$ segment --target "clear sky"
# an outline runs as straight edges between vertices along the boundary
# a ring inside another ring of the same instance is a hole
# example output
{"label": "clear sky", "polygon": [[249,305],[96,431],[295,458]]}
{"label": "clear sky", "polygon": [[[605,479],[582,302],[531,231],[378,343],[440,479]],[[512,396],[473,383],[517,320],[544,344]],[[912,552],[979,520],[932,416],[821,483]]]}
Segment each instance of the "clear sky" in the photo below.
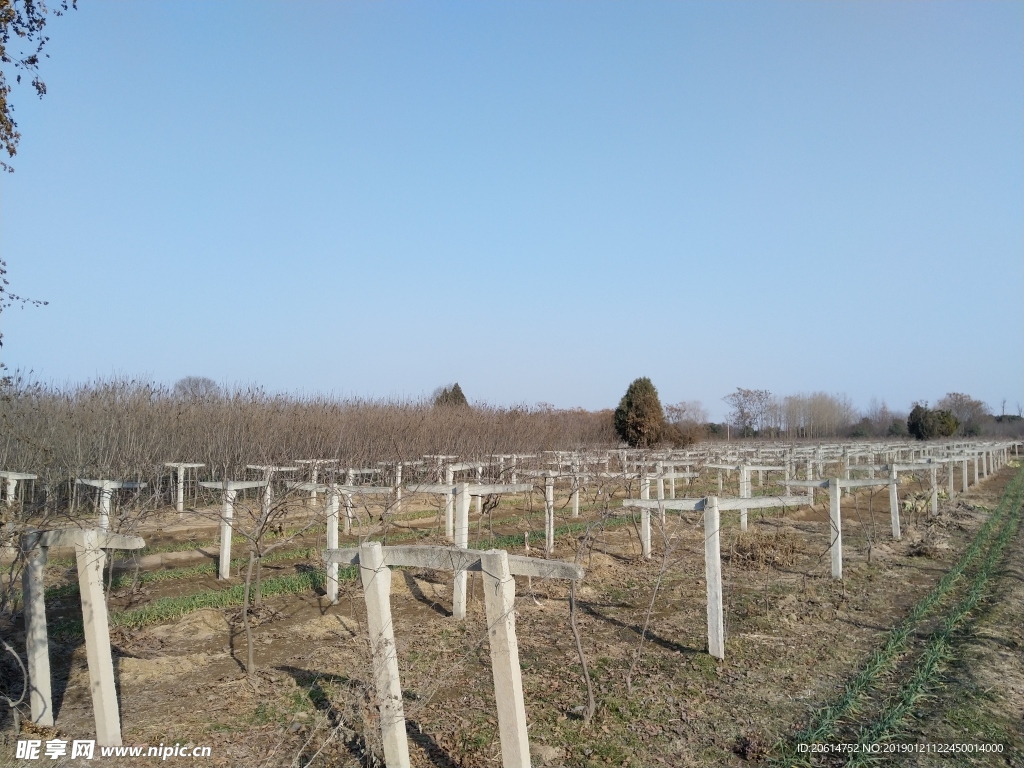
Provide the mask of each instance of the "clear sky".
{"label": "clear sky", "polygon": [[613,408],[632,378],[651,376],[664,402],[699,398],[716,417],[726,412],[721,398],[739,386],[789,394],[821,390],[846,393],[862,408],[874,396],[898,408],[960,390],[1011,412],[1024,403],[1024,3],[758,2],[118,2],[81,0],[78,10],[51,21],[44,100],[23,87],[12,94],[23,138],[13,173],[0,179],[0,256],[7,260],[12,291],[50,301],[45,308],[7,311],[2,317],[5,364],[60,383],[114,375],[144,376],[167,383],[190,374],[281,391],[415,397],[457,380],[470,399],[499,404],[548,402],[560,407]]}

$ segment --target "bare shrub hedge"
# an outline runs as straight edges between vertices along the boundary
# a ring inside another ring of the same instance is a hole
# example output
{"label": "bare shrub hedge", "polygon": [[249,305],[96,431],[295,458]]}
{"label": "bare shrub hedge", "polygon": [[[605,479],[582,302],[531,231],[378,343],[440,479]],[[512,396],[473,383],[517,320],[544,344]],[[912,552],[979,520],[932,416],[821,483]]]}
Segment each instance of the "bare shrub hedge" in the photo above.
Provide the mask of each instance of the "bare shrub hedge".
{"label": "bare shrub hedge", "polygon": [[42,483],[56,483],[78,476],[127,479],[165,476],[164,462],[202,462],[218,477],[241,476],[246,464],[286,463],[301,458],[338,459],[341,466],[372,466],[375,462],[418,459],[425,454],[448,454],[472,459],[496,453],[520,453],[614,445],[616,441],[610,411],[556,410],[548,408],[476,406],[469,408],[438,408],[425,401],[338,399],[330,397],[269,394],[255,387],[200,395],[176,393],[170,387],[135,379],[108,379],[65,387],[43,384],[15,375],[5,380],[0,391],[0,467],[36,473]]}

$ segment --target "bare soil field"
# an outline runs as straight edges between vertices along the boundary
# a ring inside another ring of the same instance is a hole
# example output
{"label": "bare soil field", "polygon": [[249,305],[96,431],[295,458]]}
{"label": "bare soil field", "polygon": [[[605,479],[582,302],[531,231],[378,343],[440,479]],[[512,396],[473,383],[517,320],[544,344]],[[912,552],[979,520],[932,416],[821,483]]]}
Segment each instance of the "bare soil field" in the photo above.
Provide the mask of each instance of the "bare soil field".
{"label": "bare soil field", "polygon": [[[594,717],[586,722],[587,692],[569,618],[569,589],[565,582],[517,579],[517,632],[534,766],[717,766],[846,764],[851,755],[799,753],[796,738],[839,699],[866,662],[961,558],[997,507],[1019,469],[1010,465],[957,498],[943,501],[936,519],[921,505],[904,510],[902,541],[891,541],[886,490],[843,498],[844,580],[830,578],[827,510],[818,506],[750,516],[750,531],[740,533],[737,520],[723,514],[722,548],[727,658],[719,662],[707,654],[703,524],[696,513],[670,514],[655,535],[654,557],[644,561],[632,518],[600,519],[585,506],[580,520],[568,518],[561,498],[555,558],[580,561],[587,573],[577,592],[577,622],[596,702]],[[245,678],[246,646],[238,607],[205,607],[161,623],[111,624],[125,745],[185,744],[211,746],[213,755],[202,762],[170,757],[165,763],[201,762],[213,766],[382,766],[362,589],[349,577],[342,580],[339,604],[330,606],[319,587],[266,596],[254,614],[257,679]],[[875,764],[1024,766],[1024,572],[1021,531],[1007,529],[1008,544],[964,619],[952,626],[926,695],[912,701],[908,715],[885,739],[894,743],[1000,743],[999,754],[877,754]],[[451,618],[451,578],[440,573],[402,568],[393,574],[392,607],[413,766],[468,767],[501,765],[480,579],[471,576],[468,620]],[[71,569],[59,563],[47,571],[56,729],[33,728],[40,738],[89,738],[94,731],[84,645],[73,629],[79,595],[52,590],[71,581]],[[913,666],[979,574],[992,537],[937,604],[910,629],[904,646],[853,707],[834,720],[828,743],[851,742],[886,713],[914,675]],[[133,581],[124,576],[110,598],[111,616],[157,604],[162,599],[230,588],[208,572],[184,572],[183,577]],[[216,529],[169,512],[141,532],[151,549],[193,542],[192,554],[162,563],[164,570],[214,562]],[[503,547],[522,555],[524,530],[543,531],[543,513],[520,496],[481,521],[473,513],[470,547],[517,536],[520,544]],[[263,569],[264,580],[322,572],[323,531],[309,531]],[[368,517],[361,528],[395,541],[443,543],[438,516],[422,505],[387,526]],[[157,758],[45,761],[51,765],[157,765]],[[32,765],[16,758],[8,719],[0,737],[0,765]],[[907,484],[900,495],[911,498],[923,489]],[[9,629],[20,644],[21,623]]]}

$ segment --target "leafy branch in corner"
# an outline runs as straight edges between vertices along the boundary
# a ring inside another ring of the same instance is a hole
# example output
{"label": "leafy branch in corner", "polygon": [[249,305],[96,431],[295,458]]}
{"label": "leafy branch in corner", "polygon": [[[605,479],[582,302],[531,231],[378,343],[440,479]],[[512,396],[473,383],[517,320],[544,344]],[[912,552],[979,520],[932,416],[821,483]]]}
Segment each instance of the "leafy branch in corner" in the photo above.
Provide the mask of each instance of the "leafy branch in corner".
{"label": "leafy branch in corner", "polygon": [[[23,73],[31,78],[30,82],[40,99],[46,94],[46,85],[39,75],[39,64],[41,59],[49,56],[43,52],[49,38],[43,33],[49,16],[60,16],[70,8],[77,8],[77,0],[64,0],[51,8],[42,0],[0,0],[0,141],[10,157],[14,158],[21,135],[13,116],[13,108],[9,99],[12,88],[7,75],[8,65],[13,65],[15,72],[15,82],[21,84]],[[11,173],[14,169],[6,162],[0,160],[0,169]]]}

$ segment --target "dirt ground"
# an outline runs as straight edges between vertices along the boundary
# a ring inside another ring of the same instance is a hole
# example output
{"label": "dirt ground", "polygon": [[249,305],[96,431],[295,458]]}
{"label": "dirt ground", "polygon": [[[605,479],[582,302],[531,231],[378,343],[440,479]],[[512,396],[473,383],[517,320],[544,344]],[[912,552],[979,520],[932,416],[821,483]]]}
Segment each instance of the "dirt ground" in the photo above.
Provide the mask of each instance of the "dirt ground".
{"label": "dirt ground", "polygon": [[[560,536],[554,557],[580,560],[587,574],[578,591],[578,625],[597,704],[592,722],[582,721],[588,699],[569,619],[568,586],[556,581],[517,579],[517,632],[534,766],[754,766],[770,756],[775,743],[798,730],[812,712],[836,698],[862,661],[959,557],[1016,470],[1008,467],[962,496],[942,503],[938,519],[913,510],[905,515],[903,541],[891,541],[886,491],[844,497],[844,581],[830,579],[827,513],[821,508],[751,515],[751,532],[740,534],[737,520],[723,515],[724,596],[726,612],[726,661],[706,655],[703,524],[695,514],[671,515],[657,532],[654,558],[643,561],[633,524],[595,528],[590,534]],[[257,681],[244,676],[245,642],[238,609],[202,609],[170,624],[112,633],[125,745],[184,744],[211,746],[213,755],[202,763],[217,766],[373,766],[380,752],[361,587],[347,580],[335,607],[313,592],[267,598],[255,623]],[[462,624],[451,619],[451,576],[406,568],[393,573],[392,607],[413,766],[500,766],[499,746],[480,582],[471,578],[469,616]],[[1012,749],[983,763],[974,755],[959,765],[1018,765],[1024,721],[1024,576],[1020,532],[988,598],[958,642],[959,654],[944,671],[942,689],[923,706],[905,737],[908,741],[998,740]],[[51,640],[57,731],[69,738],[87,738],[94,732],[84,646],[79,638]],[[152,584],[144,594],[115,598],[112,605],[221,587],[212,576]],[[32,765],[17,759],[7,720],[0,748],[0,765]],[[156,765],[156,757],[47,763],[51,764]],[[496,524],[495,533],[521,531],[523,510]],[[268,565],[266,575],[296,572],[302,561]],[[74,609],[75,599],[50,606],[56,616]],[[162,530],[163,541],[183,536],[182,531]],[[934,765],[929,756],[900,764]]]}

